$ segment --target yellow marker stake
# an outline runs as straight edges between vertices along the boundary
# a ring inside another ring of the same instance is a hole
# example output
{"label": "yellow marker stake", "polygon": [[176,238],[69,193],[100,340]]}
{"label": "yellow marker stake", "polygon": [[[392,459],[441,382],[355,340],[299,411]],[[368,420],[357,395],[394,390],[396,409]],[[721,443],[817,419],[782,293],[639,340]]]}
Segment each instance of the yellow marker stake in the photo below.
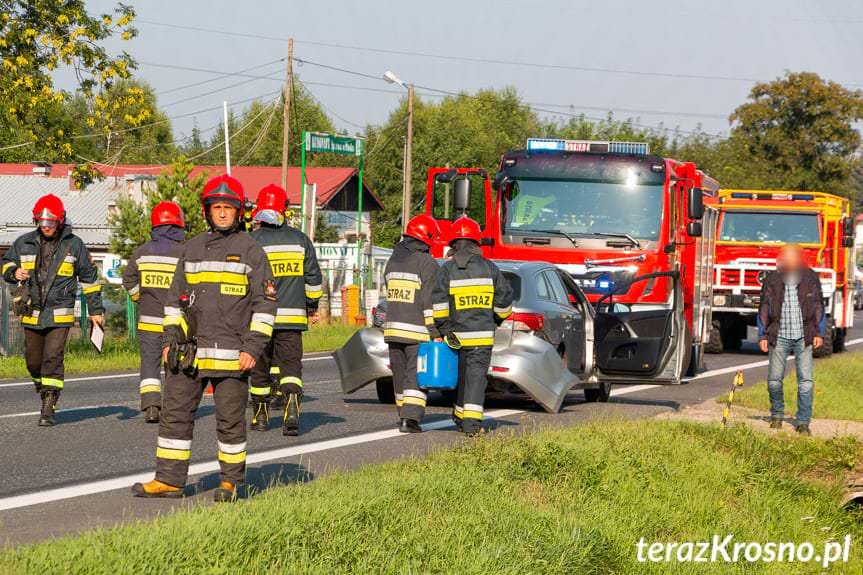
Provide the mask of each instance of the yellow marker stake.
{"label": "yellow marker stake", "polygon": [[726,404],[723,410],[722,423],[723,428],[727,427],[731,412],[731,407],[733,403],[735,392],[737,388],[742,387],[744,383],[742,370],[738,370],[733,379],[731,389],[728,395]]}

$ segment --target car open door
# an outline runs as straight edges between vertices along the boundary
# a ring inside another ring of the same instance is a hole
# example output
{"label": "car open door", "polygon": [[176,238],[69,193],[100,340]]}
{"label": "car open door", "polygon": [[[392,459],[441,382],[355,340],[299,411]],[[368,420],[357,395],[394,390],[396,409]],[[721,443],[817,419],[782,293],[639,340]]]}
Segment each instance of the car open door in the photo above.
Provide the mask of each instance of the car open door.
{"label": "car open door", "polygon": [[[622,285],[615,286],[597,302],[594,323],[595,375],[598,380],[613,383],[640,383],[679,384],[684,370],[688,365],[691,348],[690,338],[684,313],[683,294],[679,273],[673,271],[652,273],[637,277]],[[632,285],[650,280],[673,282],[672,295],[667,305],[647,308],[614,303],[614,296],[627,292]]]}

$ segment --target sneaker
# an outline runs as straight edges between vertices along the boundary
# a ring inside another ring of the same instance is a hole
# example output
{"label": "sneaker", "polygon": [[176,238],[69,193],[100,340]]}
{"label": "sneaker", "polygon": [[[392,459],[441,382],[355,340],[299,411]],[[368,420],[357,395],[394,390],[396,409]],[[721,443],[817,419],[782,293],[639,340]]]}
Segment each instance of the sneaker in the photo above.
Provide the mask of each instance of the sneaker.
{"label": "sneaker", "polygon": [[183,496],[183,490],[181,487],[173,486],[157,480],[153,480],[146,483],[135,483],[131,489],[134,496],[148,498],[179,498]]}
{"label": "sneaker", "polygon": [[795,429],[800,435],[807,436],[812,436],[810,428],[808,424],[800,424],[795,427]]}
{"label": "sneaker", "polygon": [[782,427],[783,420],[780,418],[775,418],[771,417],[770,420],[770,426],[769,424],[770,429],[781,429]]}

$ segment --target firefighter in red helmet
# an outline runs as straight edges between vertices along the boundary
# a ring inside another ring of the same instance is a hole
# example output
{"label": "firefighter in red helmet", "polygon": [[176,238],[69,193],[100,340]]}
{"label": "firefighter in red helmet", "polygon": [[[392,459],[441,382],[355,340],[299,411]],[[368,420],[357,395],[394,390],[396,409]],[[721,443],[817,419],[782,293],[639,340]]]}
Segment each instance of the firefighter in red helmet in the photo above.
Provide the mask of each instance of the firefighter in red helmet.
{"label": "firefighter in red helmet", "polygon": [[212,384],[215,406],[221,483],[214,493],[215,501],[233,501],[237,495],[237,486],[245,477],[246,445],[245,411],[248,392],[247,375],[260,359],[272,334],[276,301],[275,286],[264,251],[249,235],[240,229],[245,198],[242,184],[232,176],[222,175],[207,181],[202,192],[202,207],[210,229],[190,239],[184,244],[165,303],[163,325],[166,337],[163,355],[167,373],[156,451],[157,467],[154,481],[132,485],[133,494],[142,497],[180,497],[187,478],[196,411],[206,385]]}
{"label": "firefighter in red helmet", "polygon": [[179,205],[169,201],[161,201],[153,208],[151,214],[151,240],[136,249],[129,260],[123,274],[123,286],[138,305],[138,319],[137,328],[140,347],[140,385],[141,409],[144,413],[146,423],[159,423],[159,414],[162,404],[161,375],[164,305],[179,259],[184,237],[184,215]]}
{"label": "firefighter in red helmet", "polygon": [[401,240],[395,247],[392,255],[386,265],[384,274],[387,303],[387,317],[384,329],[384,339],[388,344],[396,403],[399,415],[399,430],[404,433],[414,433],[422,431],[420,424],[424,415],[427,396],[417,385],[417,356],[419,344],[438,336],[433,317],[432,294],[438,269],[438,265],[429,253],[431,245],[440,233],[437,223],[430,215],[419,215],[409,220]]}
{"label": "firefighter in red helmet", "polygon": [[92,322],[103,324],[103,307],[97,269],[83,241],[73,233],[72,227],[66,220],[65,208],[60,198],[49,193],[38,200],[33,209],[33,219],[36,229],[17,238],[0,262],[3,277],[7,282],[21,284],[20,297],[15,307],[20,313],[25,335],[25,356],[27,367],[42,402],[39,426],[51,426],[55,424],[54,414],[60,393],[64,386],[64,351],[69,329],[74,323],[74,307],[79,284],[86,299],[86,307]]}
{"label": "firefighter in red helmet", "polygon": [[[309,325],[318,321],[317,307],[322,293],[322,276],[312,241],[301,231],[286,223],[284,216],[287,200],[286,191],[277,185],[268,185],[259,191],[253,222],[256,228],[251,235],[264,248],[276,283],[277,301],[273,337],[252,373],[250,390],[253,404],[252,430],[267,431],[269,417],[269,405],[271,397],[283,397],[285,402],[282,433],[286,436],[299,435],[300,404],[303,393],[302,368],[303,341],[302,335]],[[271,374],[278,378],[274,386],[271,381]]]}
{"label": "firefighter in red helmet", "polygon": [[451,248],[450,257],[439,270],[433,296],[433,313],[437,328],[449,346],[459,350],[459,383],[453,417],[459,429],[470,436],[481,431],[486,386],[496,325],[510,315],[513,296],[509,283],[494,263],[483,256],[480,247],[481,232],[478,223],[467,217],[461,217],[452,224],[448,241]]}

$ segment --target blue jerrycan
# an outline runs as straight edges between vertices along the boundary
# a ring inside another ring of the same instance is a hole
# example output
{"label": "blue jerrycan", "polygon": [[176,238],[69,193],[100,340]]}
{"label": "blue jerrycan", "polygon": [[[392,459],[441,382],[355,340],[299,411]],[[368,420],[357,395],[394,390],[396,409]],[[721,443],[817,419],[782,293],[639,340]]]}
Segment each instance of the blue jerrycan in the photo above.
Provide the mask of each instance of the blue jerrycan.
{"label": "blue jerrycan", "polygon": [[453,390],[457,388],[458,382],[458,352],[453,350],[445,343],[432,341],[420,344],[418,352],[417,363],[418,385],[421,389],[434,390]]}

